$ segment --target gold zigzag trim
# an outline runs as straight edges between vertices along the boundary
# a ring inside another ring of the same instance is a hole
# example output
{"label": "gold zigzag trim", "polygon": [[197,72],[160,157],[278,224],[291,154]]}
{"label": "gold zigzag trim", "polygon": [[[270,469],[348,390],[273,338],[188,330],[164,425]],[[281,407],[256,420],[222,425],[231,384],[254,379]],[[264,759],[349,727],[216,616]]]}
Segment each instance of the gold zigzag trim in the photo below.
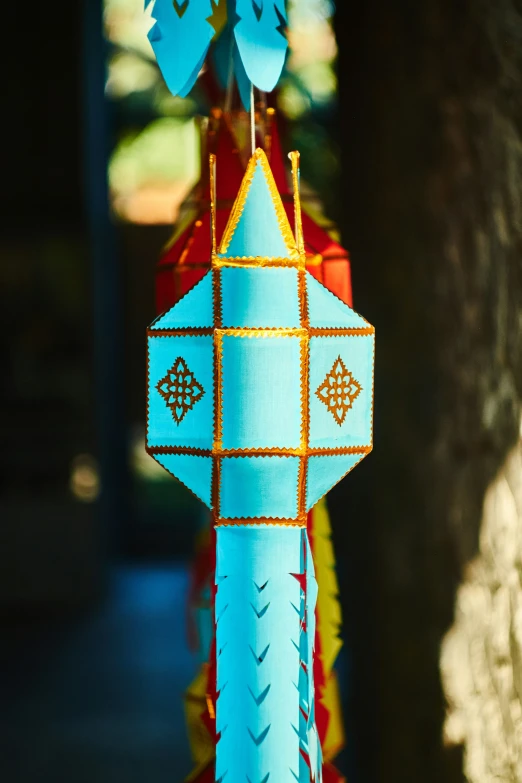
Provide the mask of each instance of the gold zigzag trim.
{"label": "gold zigzag trim", "polygon": [[215,428],[213,450],[215,452],[222,450],[223,428],[223,409],[222,405],[223,401],[222,378],[223,374],[223,342],[221,333],[217,330],[214,336],[215,354],[215,367],[214,369],[217,392],[215,399]]}
{"label": "gold zigzag trim", "polygon": [[[308,301],[304,269],[300,269],[298,273],[300,320],[301,328],[306,332],[306,337],[301,340],[300,350],[301,400],[301,430],[300,434],[301,446],[306,453],[309,449],[309,426],[310,422],[309,395],[310,351],[310,342],[308,312]],[[308,471],[307,470],[308,461],[305,455],[300,464],[300,479],[298,487],[298,512],[306,518],[306,500]]]}
{"label": "gold zigzag trim", "polygon": [[245,267],[249,266],[260,267],[291,267],[295,268],[298,264],[295,259],[276,257],[250,256],[236,257],[225,257],[213,256],[212,263],[214,267]]}
{"label": "gold zigzag trim", "polygon": [[209,157],[209,168],[210,186],[211,200],[210,204],[211,224],[211,240],[212,254],[216,254],[216,155],[212,153]]}
{"label": "gold zigzag trim", "polygon": [[[182,261],[181,258],[163,262],[157,272],[166,272],[205,269],[210,269],[210,261],[198,262],[194,261],[188,262]],[[266,265],[270,262],[275,266],[286,266],[290,265],[295,266],[295,262],[289,263],[289,259],[264,259],[261,257],[244,257],[246,258],[226,259],[215,259],[215,265],[220,266],[234,266],[239,264],[240,261],[244,262],[253,261],[258,262],[265,261],[265,263],[260,263],[257,265]],[[325,257],[318,253],[314,255],[308,255],[306,259],[306,269],[319,266],[323,264],[327,266],[338,262],[347,260],[347,256]],[[238,264],[230,263],[235,261],[239,262]]]}
{"label": "gold zigzag trim", "polygon": [[216,527],[227,526],[251,526],[268,525],[279,526],[306,527],[306,517],[299,517],[295,519],[283,518],[253,517],[255,518],[227,518],[217,517],[214,523]]}
{"label": "gold zigzag trim", "polygon": [[[247,198],[251,187],[258,162],[261,166],[267,183],[274,208],[276,212],[278,223],[283,239],[288,250],[288,260],[300,261],[300,259],[295,240],[272,173],[264,151],[258,148],[250,160],[237,197],[233,207],[218,250],[219,255],[226,253],[235,232],[244,209]],[[214,264],[219,260],[213,257]]]}
{"label": "gold zigzag trim", "polygon": [[371,445],[349,446],[308,448],[305,452],[302,448],[280,447],[229,448],[209,449],[188,446],[162,445],[146,446],[146,452],[152,456],[163,454],[191,455],[205,457],[233,457],[256,456],[304,456],[308,458],[316,456],[327,456],[358,455],[365,456],[373,450]]}
{"label": "gold zigzag trim", "polygon": [[307,466],[308,461],[306,456],[301,456],[299,463],[297,487],[297,504],[298,520],[305,520],[305,527],[307,523],[306,506],[306,488]]}
{"label": "gold zigzag trim", "polygon": [[300,372],[301,378],[300,399],[301,413],[300,417],[301,421],[300,426],[300,446],[302,451],[306,453],[308,445],[309,417],[309,403],[308,396],[309,374],[309,340],[305,338],[300,341]]}
{"label": "gold zigzag trim", "polygon": [[371,336],[375,331],[373,327],[363,328],[305,327],[262,327],[228,327],[224,328],[202,327],[188,327],[157,329],[147,329],[147,337],[151,338],[170,337],[187,337],[212,336],[216,332],[224,335],[243,337],[302,337],[306,336],[315,337],[350,336]]}
{"label": "gold zigzag trim", "polygon": [[222,337],[226,336],[244,338],[258,338],[262,339],[267,338],[288,338],[301,339],[309,337],[306,329],[296,328],[288,329],[283,327],[263,328],[264,327],[254,328],[233,327],[216,330]]}

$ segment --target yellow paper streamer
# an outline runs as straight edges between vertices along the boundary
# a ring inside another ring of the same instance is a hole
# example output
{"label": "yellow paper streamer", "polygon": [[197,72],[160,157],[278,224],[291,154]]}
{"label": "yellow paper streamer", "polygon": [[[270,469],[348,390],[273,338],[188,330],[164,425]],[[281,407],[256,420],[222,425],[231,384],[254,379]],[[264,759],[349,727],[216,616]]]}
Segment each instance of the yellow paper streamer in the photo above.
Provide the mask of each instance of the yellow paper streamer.
{"label": "yellow paper streamer", "polygon": [[326,503],[323,497],[312,510],[313,518],[313,544],[312,548],[318,588],[317,613],[321,650],[326,677],[328,678],[343,643],[340,637],[342,618],[337,577],[335,556],[331,536],[331,526]]}
{"label": "yellow paper streamer", "polygon": [[207,708],[207,700],[206,693],[208,673],[208,664],[203,664],[197,673],[195,678],[185,693],[184,700],[186,721],[190,747],[195,767],[186,780],[190,781],[195,779],[215,757],[215,744],[202,719],[202,715]]}

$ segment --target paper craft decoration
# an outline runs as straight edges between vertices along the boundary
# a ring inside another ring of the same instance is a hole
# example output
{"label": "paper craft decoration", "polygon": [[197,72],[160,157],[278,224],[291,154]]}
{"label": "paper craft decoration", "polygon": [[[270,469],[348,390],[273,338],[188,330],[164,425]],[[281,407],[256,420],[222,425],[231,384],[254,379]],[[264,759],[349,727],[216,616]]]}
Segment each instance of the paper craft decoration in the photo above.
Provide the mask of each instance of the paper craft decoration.
{"label": "paper craft decoration", "polygon": [[191,90],[205,61],[211,43],[222,34],[225,42],[218,54],[218,61],[225,61],[224,68],[228,74],[229,66],[233,64],[243,103],[248,109],[250,101],[250,82],[264,92],[273,90],[280,76],[285,61],[288,43],[285,34],[287,19],[285,0],[183,0],[145,0],[145,11],[150,7],[154,23],[149,32],[148,37],[167,85],[172,94],[184,96]]}
{"label": "paper craft decoration", "polygon": [[320,779],[322,760],[316,726],[313,676],[314,610],[317,590],[306,532],[307,511],[371,450],[374,328],[307,274],[297,179],[297,154],[293,155],[295,206],[295,237],[291,229],[265,154],[259,149],[251,159],[218,249],[213,221],[212,269],[180,302],[151,324],[148,339],[148,452],[186,485],[212,509],[217,539],[216,587],[217,729],[216,780],[263,780],[268,775],[279,781]]}
{"label": "paper craft decoration", "polygon": [[[341,617],[328,512],[323,498],[308,514],[308,531],[319,591],[314,662],[316,721],[323,754],[323,778],[335,783],[343,779],[331,762],[344,745],[344,732],[338,684],[333,666],[341,645]],[[189,630],[191,645],[202,662],[200,671],[186,693],[187,726],[195,767],[188,781],[203,782],[206,777],[215,757],[215,677],[214,653],[210,654],[214,626],[211,590],[215,575],[215,542],[207,530],[198,539],[192,571],[192,584],[189,597],[188,616],[192,621]],[[195,192],[188,197],[185,209],[186,215],[179,233],[182,241],[174,241],[158,265],[157,284],[158,311],[163,312],[171,306],[199,280],[210,266],[210,197],[207,167],[203,167],[203,176]],[[211,114],[208,130],[201,138],[201,149],[218,154],[221,172],[216,189],[216,210],[217,236],[219,241],[230,213],[233,197],[240,187],[244,171],[234,126],[237,115],[226,116],[215,108]],[[341,299],[351,306],[350,269],[348,255],[310,216],[303,214],[303,230],[307,269]],[[273,110],[268,110],[265,144],[274,178],[289,218],[293,217],[290,190]]]}

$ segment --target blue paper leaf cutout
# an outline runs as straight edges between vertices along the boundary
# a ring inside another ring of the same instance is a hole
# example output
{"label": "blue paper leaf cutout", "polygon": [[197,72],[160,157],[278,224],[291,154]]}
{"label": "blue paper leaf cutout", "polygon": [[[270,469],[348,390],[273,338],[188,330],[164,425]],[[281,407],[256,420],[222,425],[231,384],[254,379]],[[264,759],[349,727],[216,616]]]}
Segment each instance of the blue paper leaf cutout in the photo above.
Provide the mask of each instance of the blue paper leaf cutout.
{"label": "blue paper leaf cutout", "polygon": [[269,683],[264,690],[256,697],[254,693],[250,687],[249,686],[249,690],[257,706],[260,706],[267,696],[271,686]]}
{"label": "blue paper leaf cutout", "polygon": [[268,609],[270,605],[269,601],[262,609],[258,611],[252,602],[251,605],[254,611],[258,618],[259,619],[260,619],[264,616]]}
{"label": "blue paper leaf cutout", "polygon": [[[269,771],[261,781],[260,779],[260,783],[267,783],[269,779],[270,775]],[[246,776],[248,783],[254,783],[248,775]]]}
{"label": "blue paper leaf cutout", "polygon": [[270,645],[268,644],[264,650],[262,651],[260,655],[257,655],[253,648],[250,645],[250,649],[255,660],[258,665],[259,665],[264,662],[264,660],[269,649]]}
{"label": "blue paper leaf cutout", "polygon": [[[215,31],[210,21],[214,8],[211,0],[155,0],[152,13],[155,24],[147,34],[156,56],[157,61],[169,90],[175,95],[186,95],[193,85],[203,64]],[[154,0],[146,0],[145,8]]]}
{"label": "blue paper leaf cutout", "polygon": [[284,0],[236,0],[236,15],[238,19],[234,31],[240,55],[248,78],[258,88],[265,91],[271,91],[275,86],[280,76],[285,60],[288,44],[284,32],[287,19],[285,4]]}
{"label": "blue paper leaf cutout", "polygon": [[258,746],[262,744],[268,733],[270,728],[270,723],[259,735],[258,737],[255,737],[252,731],[248,728],[248,732],[249,732],[251,738],[257,747]]}

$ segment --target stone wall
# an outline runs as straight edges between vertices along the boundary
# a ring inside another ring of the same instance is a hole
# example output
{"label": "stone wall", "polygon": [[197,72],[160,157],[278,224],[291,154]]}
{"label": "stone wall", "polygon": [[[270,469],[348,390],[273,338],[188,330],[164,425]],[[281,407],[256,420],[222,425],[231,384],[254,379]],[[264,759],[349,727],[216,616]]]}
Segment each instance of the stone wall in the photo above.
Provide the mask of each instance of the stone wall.
{"label": "stone wall", "polygon": [[464,744],[464,772],[470,783],[520,783],[522,779],[522,443],[510,455],[486,493],[480,530],[479,554],[467,567],[464,581],[457,591],[455,620],[442,645],[441,666],[444,688],[449,703],[444,729],[444,738],[447,744]]}

